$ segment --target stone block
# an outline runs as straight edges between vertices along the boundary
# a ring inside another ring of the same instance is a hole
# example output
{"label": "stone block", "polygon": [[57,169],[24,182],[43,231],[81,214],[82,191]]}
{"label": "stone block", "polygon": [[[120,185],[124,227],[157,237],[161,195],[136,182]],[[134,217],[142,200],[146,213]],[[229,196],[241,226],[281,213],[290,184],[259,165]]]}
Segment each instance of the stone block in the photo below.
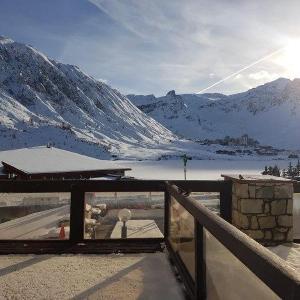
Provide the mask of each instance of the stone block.
{"label": "stone block", "polygon": [[258,229],[259,228],[257,218],[256,216],[252,216],[251,219],[251,229]]}
{"label": "stone block", "polygon": [[289,214],[293,214],[293,199],[287,199],[287,209],[286,213]]}
{"label": "stone block", "polygon": [[249,221],[248,217],[242,214],[235,210],[234,209],[232,216],[233,217],[232,221],[233,225],[234,225],[239,228],[248,229],[250,224],[249,225]]}
{"label": "stone block", "polygon": [[241,209],[241,202],[240,198],[237,198],[237,208],[239,212]]}
{"label": "stone block", "polygon": [[276,184],[272,183],[271,183],[263,181],[264,182],[256,182],[255,185],[259,187],[266,186],[273,186]]}
{"label": "stone block", "polygon": [[243,184],[234,182],[233,185],[235,185],[235,192],[237,197],[242,198],[249,198],[248,189],[248,184]]}
{"label": "stone block", "polygon": [[279,226],[288,227],[292,227],[293,225],[293,220],[292,216],[288,216],[286,215],[284,216],[279,216],[278,219],[278,224]]}
{"label": "stone block", "polygon": [[286,213],[286,201],[285,199],[281,199],[279,200],[275,200],[271,202],[271,214],[274,215],[281,215]]}
{"label": "stone block", "polygon": [[277,231],[273,232],[273,240],[277,241],[281,241],[285,240],[285,234]]}
{"label": "stone block", "polygon": [[272,199],[274,196],[274,190],[273,186],[257,186],[256,189],[256,198],[268,199]]}
{"label": "stone block", "polygon": [[236,210],[238,209],[238,198],[234,195],[232,195],[232,208]]}
{"label": "stone block", "polygon": [[276,223],[275,218],[274,216],[267,216],[265,217],[258,217],[258,222],[261,229],[267,229],[276,227]]}
{"label": "stone block", "polygon": [[240,227],[244,229],[248,229],[249,227],[249,221],[248,217],[242,214],[238,214],[240,215]]}
{"label": "stone block", "polygon": [[236,184],[233,183],[232,186],[232,194],[235,194],[236,192]]}
{"label": "stone block", "polygon": [[255,185],[249,185],[249,198],[255,198],[256,196],[256,189]]}
{"label": "stone block", "polygon": [[286,232],[288,231],[288,227],[279,227],[274,229],[276,230],[274,231],[283,232],[281,233]]}
{"label": "stone block", "polygon": [[237,210],[233,210],[232,213],[232,224],[238,227],[239,227],[239,214]]}
{"label": "stone block", "polygon": [[274,187],[274,197],[277,198],[292,198],[293,194],[293,184],[291,183],[286,183],[288,184],[283,184]]}
{"label": "stone block", "polygon": [[287,234],[287,236],[286,240],[289,242],[293,242],[293,237],[294,239],[293,234],[293,228],[290,228]]}
{"label": "stone block", "polygon": [[259,230],[244,230],[242,231],[250,237],[256,240],[259,240],[264,238],[264,234],[263,231]]}
{"label": "stone block", "polygon": [[264,239],[268,240],[272,240],[272,232],[270,231],[265,231],[264,235]]}
{"label": "stone block", "polygon": [[257,199],[242,199],[241,202],[241,212],[244,213],[263,213],[263,200]]}
{"label": "stone block", "polygon": [[265,214],[269,214],[270,212],[270,204],[269,203],[265,203],[264,208],[264,212]]}

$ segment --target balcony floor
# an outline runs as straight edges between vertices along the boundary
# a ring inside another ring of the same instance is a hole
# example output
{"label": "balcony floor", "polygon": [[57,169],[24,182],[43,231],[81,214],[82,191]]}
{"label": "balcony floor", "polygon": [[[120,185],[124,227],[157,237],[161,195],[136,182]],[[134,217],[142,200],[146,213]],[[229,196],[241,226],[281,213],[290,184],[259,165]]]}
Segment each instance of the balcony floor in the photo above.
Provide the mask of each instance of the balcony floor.
{"label": "balcony floor", "polygon": [[168,261],[165,253],[152,253],[150,254],[75,255],[6,255],[0,256],[0,299],[120,299],[186,299],[179,283],[176,279]]}

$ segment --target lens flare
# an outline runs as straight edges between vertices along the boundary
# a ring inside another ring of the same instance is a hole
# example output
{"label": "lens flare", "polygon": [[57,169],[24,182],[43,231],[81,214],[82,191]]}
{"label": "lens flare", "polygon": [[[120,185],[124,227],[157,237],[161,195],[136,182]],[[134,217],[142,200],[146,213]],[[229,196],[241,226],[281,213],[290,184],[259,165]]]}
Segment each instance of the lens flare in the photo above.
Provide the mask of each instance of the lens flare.
{"label": "lens flare", "polygon": [[274,58],[272,61],[280,66],[285,70],[286,76],[291,78],[300,77],[300,40],[290,40],[287,44],[282,53]]}

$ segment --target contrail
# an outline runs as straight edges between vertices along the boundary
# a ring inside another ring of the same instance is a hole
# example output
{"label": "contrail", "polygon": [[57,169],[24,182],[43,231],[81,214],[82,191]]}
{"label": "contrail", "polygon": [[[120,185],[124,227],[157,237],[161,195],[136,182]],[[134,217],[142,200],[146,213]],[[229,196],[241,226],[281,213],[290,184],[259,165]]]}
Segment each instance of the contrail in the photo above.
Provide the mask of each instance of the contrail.
{"label": "contrail", "polygon": [[222,79],[208,87],[203,89],[200,91],[195,94],[200,94],[225,81],[235,76],[244,71],[261,62],[281,52],[287,48],[285,47],[283,47],[265,56],[243,68]]}

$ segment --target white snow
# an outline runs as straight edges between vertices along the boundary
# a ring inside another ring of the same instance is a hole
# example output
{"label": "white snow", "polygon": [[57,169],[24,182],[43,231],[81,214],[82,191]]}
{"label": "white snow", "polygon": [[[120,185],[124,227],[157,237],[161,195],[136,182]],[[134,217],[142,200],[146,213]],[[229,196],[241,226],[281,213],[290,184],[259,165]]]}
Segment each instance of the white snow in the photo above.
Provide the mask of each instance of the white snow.
{"label": "white snow", "polygon": [[219,94],[217,100],[212,100],[211,94],[189,94],[177,95],[169,92],[166,96],[160,97],[136,95],[128,95],[129,99],[150,116],[175,133],[186,138],[196,139],[200,140],[222,138],[229,136],[236,138],[246,134],[255,139],[264,145],[270,145],[281,148],[292,149],[300,149],[299,137],[300,107],[299,103],[300,97],[300,84],[298,79],[292,80],[281,78],[243,93],[227,96]]}
{"label": "white snow", "polygon": [[100,82],[85,74],[75,66],[62,64],[48,58],[40,52],[29,46],[1,38],[0,50],[0,150],[23,148],[29,146],[36,146],[45,145],[49,142],[55,143],[58,147],[99,158],[110,158],[111,153],[117,155],[126,152],[127,148],[144,149],[151,148],[158,144],[166,144],[175,139],[175,135],[151,118],[143,113],[124,96],[104,83]]}
{"label": "white snow", "polygon": [[[283,160],[226,160],[216,159],[214,160],[192,160],[187,162],[187,179],[202,180],[211,180],[222,179],[221,174],[240,174],[257,175],[261,173],[266,165],[273,165],[277,164],[280,168],[287,168],[289,161]],[[130,176],[133,176],[137,178],[150,179],[184,179],[183,166],[183,161],[179,159],[178,160],[144,161],[126,161],[119,160],[118,163],[121,167],[128,167],[133,170],[126,173]],[[294,165],[295,161],[291,160]]]}
{"label": "white snow", "polygon": [[161,300],[170,299],[179,300],[184,299],[183,292],[172,271],[166,256],[164,253],[153,253],[151,254],[117,255],[41,255],[37,256],[31,255],[20,255],[0,256],[0,299],[34,299],[38,300],[43,299],[96,299],[103,300],[110,299],[114,300],[143,299],[154,299]]}
{"label": "white snow", "polygon": [[300,244],[296,244],[294,242],[292,246],[288,244],[276,246],[277,247],[268,247],[268,249],[272,251],[272,252],[280,257],[284,260],[288,262],[291,267],[296,270],[300,275]]}
{"label": "white snow", "polygon": [[41,173],[71,172],[94,170],[112,170],[121,169],[118,164],[112,161],[102,160],[97,159],[82,155],[72,152],[52,147],[40,146],[42,147],[36,147],[4,151],[0,151],[0,162],[4,162],[20,170],[30,174]]}
{"label": "white snow", "polygon": [[[129,96],[145,113],[138,109],[130,100],[115,89],[87,75],[75,66],[62,64],[50,59],[30,46],[3,39],[0,48],[0,150],[4,150],[46,145],[49,141],[56,147],[103,159],[111,159],[112,155],[120,159],[155,159],[165,156],[177,157],[185,153],[199,159],[232,158],[228,155],[221,155],[214,153],[225,148],[219,145],[205,146],[185,138],[201,139],[230,136],[237,137],[247,132],[251,138],[256,138],[262,143],[279,145],[282,149],[290,146],[298,149],[299,141],[298,123],[300,90],[298,81],[281,80],[245,93],[228,97],[220,94],[211,94],[195,95],[191,94],[177,95],[172,90],[166,97],[156,98],[152,95],[144,96]],[[235,159],[244,159],[243,155],[236,154]],[[252,158],[261,159],[254,154]],[[233,146],[228,150],[236,150]]]}

